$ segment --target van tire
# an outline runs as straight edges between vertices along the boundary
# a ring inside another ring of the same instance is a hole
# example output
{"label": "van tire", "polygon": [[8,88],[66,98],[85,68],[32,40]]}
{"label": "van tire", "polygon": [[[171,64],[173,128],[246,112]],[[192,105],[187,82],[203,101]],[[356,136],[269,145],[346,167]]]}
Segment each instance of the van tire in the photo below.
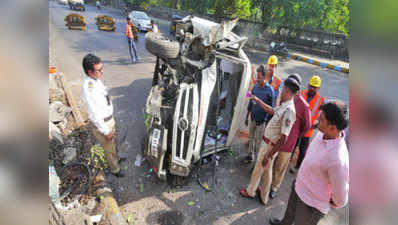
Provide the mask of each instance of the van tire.
{"label": "van tire", "polygon": [[145,44],[147,51],[148,51],[154,55],[164,59],[174,59],[178,57],[180,47],[178,42],[169,40],[164,36],[160,33],[148,32],[145,36]]}

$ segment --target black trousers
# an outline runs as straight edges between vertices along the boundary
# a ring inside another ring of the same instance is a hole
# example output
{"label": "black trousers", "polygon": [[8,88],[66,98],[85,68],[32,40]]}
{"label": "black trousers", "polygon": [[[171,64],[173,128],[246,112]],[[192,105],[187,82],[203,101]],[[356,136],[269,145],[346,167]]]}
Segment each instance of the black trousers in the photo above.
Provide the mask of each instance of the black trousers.
{"label": "black trousers", "polygon": [[299,153],[296,165],[296,169],[299,169],[306,153],[307,149],[309,145],[309,140],[311,139],[307,137],[303,137],[299,139],[298,140],[294,149],[292,156],[293,158],[294,152],[297,146],[299,146]]}
{"label": "black trousers", "polygon": [[295,225],[317,225],[318,223],[325,215],[315,208],[309,206],[302,201],[298,196],[295,190],[295,182],[294,180],[292,187],[287,207],[284,218],[283,219],[281,224],[284,225],[293,225],[293,221]]}

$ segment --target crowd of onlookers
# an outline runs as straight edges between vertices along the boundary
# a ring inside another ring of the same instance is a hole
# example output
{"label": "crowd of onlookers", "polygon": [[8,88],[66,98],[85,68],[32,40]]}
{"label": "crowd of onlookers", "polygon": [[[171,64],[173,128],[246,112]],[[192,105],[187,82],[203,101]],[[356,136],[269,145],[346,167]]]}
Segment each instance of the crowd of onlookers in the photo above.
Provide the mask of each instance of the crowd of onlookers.
{"label": "crowd of onlookers", "polygon": [[269,223],[288,225],[317,224],[328,213],[331,208],[339,208],[347,205],[349,186],[349,158],[344,131],[348,126],[348,109],[346,104],[338,100],[327,101],[317,92],[321,87],[322,81],[319,76],[313,75],[309,81],[307,89],[301,89],[302,80],[299,74],[290,74],[288,78],[283,81],[276,76],[276,70],[279,59],[275,56],[270,56],[266,66],[260,65],[256,71],[253,65],[252,70],[252,85],[249,95],[251,99],[248,106],[245,123],[249,128],[250,139],[248,146],[248,155],[241,161],[246,164],[254,163],[250,181],[247,187],[240,190],[240,195],[247,198],[255,198],[257,194],[261,203],[266,205],[270,198],[275,198],[282,182],[295,149],[299,150],[296,166],[290,168],[290,172],[297,175],[293,185],[284,217],[280,220],[276,218],[271,218]]}

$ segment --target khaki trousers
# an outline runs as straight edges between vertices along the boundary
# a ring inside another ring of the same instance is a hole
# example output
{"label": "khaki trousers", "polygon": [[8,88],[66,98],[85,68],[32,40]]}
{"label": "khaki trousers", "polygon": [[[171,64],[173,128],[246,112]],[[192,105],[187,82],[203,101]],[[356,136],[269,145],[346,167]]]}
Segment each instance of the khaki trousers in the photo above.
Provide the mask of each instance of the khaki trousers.
{"label": "khaki trousers", "polygon": [[261,191],[260,197],[264,204],[268,203],[271,184],[273,189],[275,192],[280,186],[282,182],[285,173],[287,169],[290,158],[291,153],[287,152],[277,152],[274,156],[272,160],[268,161],[266,167],[262,167],[262,162],[264,157],[267,152],[272,150],[272,146],[268,144],[265,144],[264,147],[259,150],[255,167],[252,173],[249,185],[248,184],[247,193],[254,198],[256,194],[256,190],[260,183],[262,178],[262,183],[260,187]]}
{"label": "khaki trousers", "polygon": [[114,137],[112,141],[108,142],[106,139],[105,135],[101,133],[93,123],[91,123],[93,133],[96,138],[100,143],[103,148],[104,148],[106,159],[112,173],[118,173],[120,170],[119,164],[118,162],[119,158],[117,154],[117,146],[116,139],[117,135],[115,129],[115,121],[113,117],[112,119],[106,122],[105,123],[114,134]]}
{"label": "khaki trousers", "polygon": [[250,137],[249,142],[248,154],[253,160],[255,159],[255,155],[258,151],[261,145],[262,137],[264,133],[265,127],[265,123],[261,123],[263,124],[257,126],[255,121],[252,121],[250,117],[249,119],[249,133]]}

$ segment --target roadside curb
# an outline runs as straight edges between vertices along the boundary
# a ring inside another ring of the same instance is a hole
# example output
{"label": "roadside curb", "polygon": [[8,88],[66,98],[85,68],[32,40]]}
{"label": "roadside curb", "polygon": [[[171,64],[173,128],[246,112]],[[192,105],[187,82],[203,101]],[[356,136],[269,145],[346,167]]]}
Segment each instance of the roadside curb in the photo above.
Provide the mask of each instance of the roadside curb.
{"label": "roadside curb", "polygon": [[58,73],[58,74],[60,78],[63,89],[64,89],[67,100],[72,110],[72,113],[75,119],[77,127],[84,127],[85,123],[84,124],[84,120],[77,106],[77,104],[71,91],[67,84],[63,73],[62,72]]}
{"label": "roadside curb", "polygon": [[314,65],[321,66],[321,67],[330,69],[335,70],[340,72],[349,73],[349,68],[348,68],[337,66],[330,64],[322,62],[305,57],[298,55],[292,54],[288,54],[288,57],[293,59],[298,60],[309,63]]}

